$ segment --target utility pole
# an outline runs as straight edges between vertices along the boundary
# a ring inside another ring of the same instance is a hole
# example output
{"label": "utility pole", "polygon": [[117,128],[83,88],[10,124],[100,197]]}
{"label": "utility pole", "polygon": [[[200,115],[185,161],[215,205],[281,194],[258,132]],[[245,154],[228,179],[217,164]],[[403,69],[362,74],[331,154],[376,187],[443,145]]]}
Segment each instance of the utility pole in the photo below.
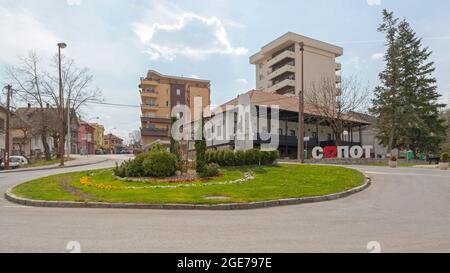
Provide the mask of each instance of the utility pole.
{"label": "utility pole", "polygon": [[60,166],[64,166],[64,151],[65,149],[64,140],[64,96],[62,82],[61,60],[61,50],[62,48],[66,48],[67,45],[64,43],[58,43],[58,57],[59,79],[59,89],[60,103],[59,101],[60,107],[60,119],[61,123],[60,130],[59,142],[60,156]]}
{"label": "utility pole", "polygon": [[4,162],[4,170],[8,170],[9,169],[9,165],[10,145],[10,107],[11,89],[11,85],[7,85],[6,88],[7,92],[6,113],[6,124],[5,143]]}
{"label": "utility pole", "polygon": [[298,161],[303,164],[305,162],[304,155],[305,146],[304,139],[305,135],[304,116],[304,43],[302,42],[300,43],[301,59],[301,89],[299,93],[299,121],[298,119],[299,126],[298,147]]}

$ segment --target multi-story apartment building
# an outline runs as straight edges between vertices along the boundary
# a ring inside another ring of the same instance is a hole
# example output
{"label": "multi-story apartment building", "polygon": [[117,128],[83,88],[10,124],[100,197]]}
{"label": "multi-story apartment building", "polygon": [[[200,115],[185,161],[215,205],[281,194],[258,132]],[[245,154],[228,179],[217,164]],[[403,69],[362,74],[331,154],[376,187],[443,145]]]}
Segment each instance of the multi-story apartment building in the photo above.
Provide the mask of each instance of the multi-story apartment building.
{"label": "multi-story apartment building", "polygon": [[97,150],[102,149],[104,141],[104,135],[105,131],[104,126],[101,125],[96,123],[90,123],[89,125],[95,129],[94,132],[93,141],[94,139],[94,149]]}
{"label": "multi-story apartment building", "polygon": [[[139,86],[142,101],[141,108],[142,112],[141,123],[142,145],[149,146],[156,142],[165,145],[169,143],[171,119],[171,113],[173,108],[178,105],[186,105],[192,109],[194,108],[194,102],[197,97],[202,99],[203,108],[209,107],[210,103],[210,81],[191,78],[163,75],[155,71],[150,70],[145,78],[141,78],[141,82]],[[195,112],[192,110],[192,118]]]}
{"label": "multi-story apartment building", "polygon": [[[302,74],[304,78],[305,96],[308,97],[307,93],[311,91],[313,85],[318,86],[325,79],[331,80],[340,83],[341,79],[337,72],[341,70],[341,65],[336,62],[336,58],[343,55],[343,48],[290,32],[282,36],[262,47],[261,51],[250,57],[250,63],[256,66],[256,89],[271,93],[275,93],[283,95],[298,95],[302,87]],[[303,74],[302,73],[302,54],[300,48],[300,43],[304,43]]]}
{"label": "multi-story apartment building", "polygon": [[0,158],[3,157],[3,153],[4,153],[6,138],[5,140],[6,134],[6,121],[7,109],[2,106],[0,106]]}

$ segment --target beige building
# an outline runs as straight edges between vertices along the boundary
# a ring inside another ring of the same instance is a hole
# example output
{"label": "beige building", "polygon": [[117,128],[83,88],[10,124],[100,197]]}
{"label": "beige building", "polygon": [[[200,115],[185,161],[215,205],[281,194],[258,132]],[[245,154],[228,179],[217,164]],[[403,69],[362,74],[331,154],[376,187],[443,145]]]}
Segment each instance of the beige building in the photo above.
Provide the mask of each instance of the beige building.
{"label": "beige building", "polygon": [[102,149],[104,142],[104,135],[105,131],[104,126],[101,125],[96,123],[90,123],[89,125],[95,129],[93,138],[94,140],[94,149],[97,150]]}
{"label": "beige building", "polygon": [[[142,101],[141,108],[142,113],[141,120],[142,145],[149,146],[155,143],[168,144],[170,131],[171,119],[171,110],[177,105],[186,105],[192,109],[196,97],[200,97],[204,108],[210,106],[210,81],[190,78],[163,75],[155,71],[150,70],[145,78],[141,78],[141,82],[139,86]],[[195,111],[191,111],[193,116]]]}
{"label": "beige building", "polygon": [[302,75],[302,56],[300,48],[300,43],[304,43],[304,57],[303,61],[304,71],[304,75],[305,97],[307,97],[308,90],[312,89],[313,84],[318,85],[325,79],[334,80],[339,84],[342,78],[337,74],[341,70],[341,66],[335,59],[343,55],[343,48],[293,33],[289,32],[282,36],[262,47],[261,51],[250,57],[250,63],[256,66],[256,88],[265,92],[276,93],[282,95],[298,95],[301,89]]}

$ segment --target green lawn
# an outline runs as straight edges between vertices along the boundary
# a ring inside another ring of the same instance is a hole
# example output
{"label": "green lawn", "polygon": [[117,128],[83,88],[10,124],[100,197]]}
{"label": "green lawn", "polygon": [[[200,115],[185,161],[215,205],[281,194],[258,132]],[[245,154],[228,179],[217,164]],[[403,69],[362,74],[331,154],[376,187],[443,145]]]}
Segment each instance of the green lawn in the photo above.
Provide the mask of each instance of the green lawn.
{"label": "green lawn", "polygon": [[[40,160],[37,160],[30,164],[22,166],[21,168],[25,168],[40,167],[52,165],[59,164],[60,162],[61,161],[57,158],[54,158],[48,161],[44,159]],[[72,158],[68,159],[66,157],[65,162],[73,160]]]}
{"label": "green lawn", "polygon": [[[125,182],[115,179],[112,174],[112,170],[104,170],[72,173],[48,177],[31,181],[13,188],[13,193],[19,196],[39,200],[78,201],[115,202],[160,204],[202,204],[239,203],[326,195],[347,190],[362,185],[365,177],[358,171],[335,166],[293,165],[280,165],[267,167],[227,168],[220,171],[224,176],[205,182],[195,182],[193,187],[165,188],[156,188],[146,189],[141,187],[160,185],[181,185],[179,184],[157,184],[150,182]],[[243,178],[246,171],[252,171],[254,179],[241,184],[213,185],[220,182],[231,181]],[[109,190],[100,189],[91,186],[100,184],[115,187],[115,189]],[[83,185],[79,179],[88,175],[90,185]],[[229,197],[225,200],[205,199],[212,196]],[[138,188],[129,190],[129,186]],[[207,186],[202,183],[214,184]]]}

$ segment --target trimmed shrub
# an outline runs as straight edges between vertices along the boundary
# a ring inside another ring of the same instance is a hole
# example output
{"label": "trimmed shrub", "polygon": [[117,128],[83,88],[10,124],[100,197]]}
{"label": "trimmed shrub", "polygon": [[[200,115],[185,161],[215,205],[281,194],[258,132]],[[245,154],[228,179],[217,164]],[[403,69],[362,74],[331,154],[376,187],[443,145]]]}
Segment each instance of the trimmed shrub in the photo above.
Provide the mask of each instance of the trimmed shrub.
{"label": "trimmed shrub", "polygon": [[172,176],[176,173],[177,169],[177,160],[176,156],[166,151],[162,150],[151,150],[145,159],[142,165],[145,171],[146,176],[159,177],[167,177]]}
{"label": "trimmed shrub", "polygon": [[229,150],[212,151],[208,151],[207,163],[215,163],[219,165],[224,167],[233,166],[258,165],[271,165],[275,163],[279,156],[279,152],[277,150],[273,151],[261,151],[257,149],[254,149],[246,151],[236,151],[236,152]]}
{"label": "trimmed shrub", "polygon": [[449,161],[449,153],[445,152],[443,154],[442,152],[441,158],[441,162],[444,163],[448,163]]}
{"label": "trimmed shrub", "polygon": [[260,151],[256,149],[252,149],[245,152],[246,164],[247,165],[259,165],[260,153]]}
{"label": "trimmed shrub", "polygon": [[246,165],[245,154],[245,152],[241,151],[236,151],[235,154],[235,166],[242,166]]}
{"label": "trimmed shrub", "polygon": [[221,166],[235,166],[235,155],[234,151],[228,150],[224,151],[223,152],[223,165]]}
{"label": "trimmed shrub", "polygon": [[219,175],[219,170],[220,166],[218,164],[212,163],[210,163],[205,166],[205,171],[199,175],[203,178],[209,177],[213,177]]}

